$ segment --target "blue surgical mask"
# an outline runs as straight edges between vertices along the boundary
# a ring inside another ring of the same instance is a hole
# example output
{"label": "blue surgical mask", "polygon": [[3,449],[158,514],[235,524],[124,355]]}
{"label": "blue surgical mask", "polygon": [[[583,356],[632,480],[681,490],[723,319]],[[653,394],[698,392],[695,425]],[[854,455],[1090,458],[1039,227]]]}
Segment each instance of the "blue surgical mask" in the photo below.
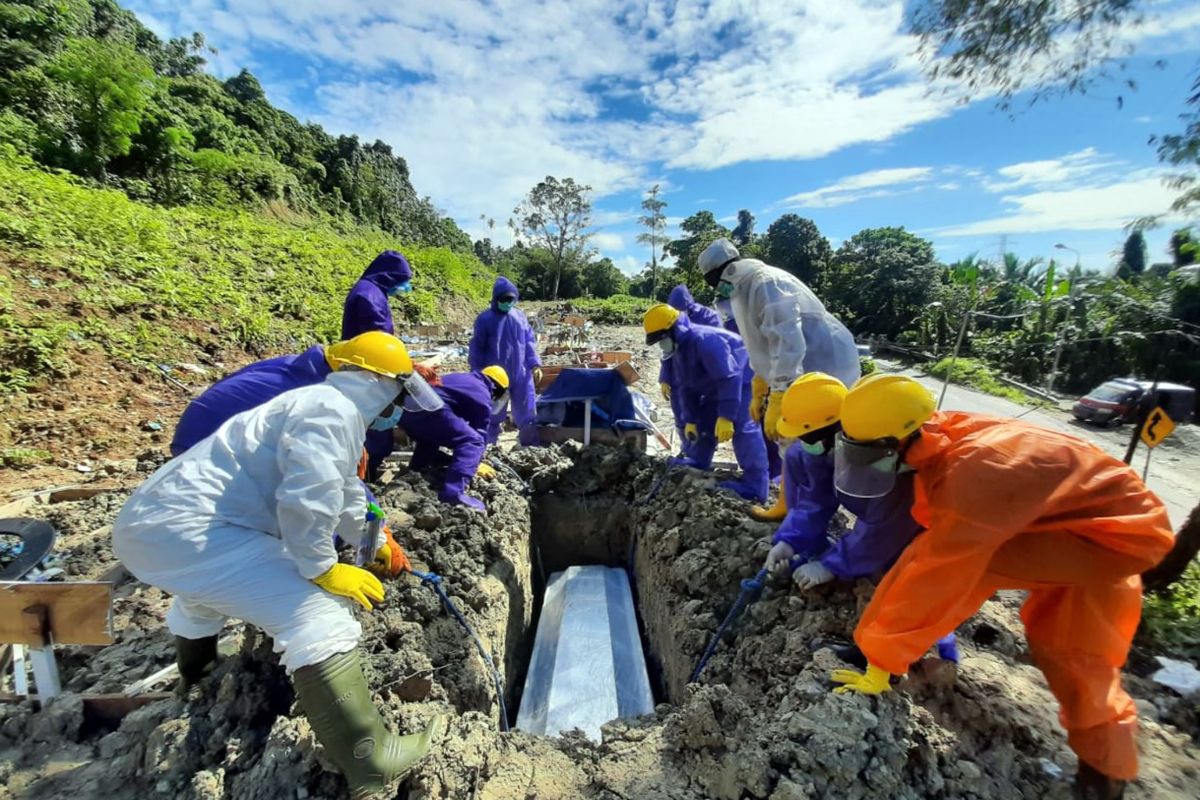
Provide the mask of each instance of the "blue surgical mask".
{"label": "blue surgical mask", "polygon": [[403,414],[404,409],[402,404],[398,403],[391,404],[392,412],[387,416],[379,416],[372,420],[369,426],[370,430],[382,432],[388,431],[396,427]]}
{"label": "blue surgical mask", "polygon": [[498,301],[497,304],[497,309],[502,312],[507,313],[514,307],[515,301]]}
{"label": "blue surgical mask", "polygon": [[734,287],[732,283],[723,280],[718,283],[717,292],[719,296],[726,299],[731,298],[734,292]]}
{"label": "blue surgical mask", "polygon": [[397,285],[388,290],[387,294],[390,296],[395,296],[399,294],[412,292],[412,287],[410,282],[407,281]]}
{"label": "blue surgical mask", "polygon": [[802,440],[799,443],[805,452],[810,455],[817,456],[824,455],[827,451],[826,444],[823,442],[810,443]]}

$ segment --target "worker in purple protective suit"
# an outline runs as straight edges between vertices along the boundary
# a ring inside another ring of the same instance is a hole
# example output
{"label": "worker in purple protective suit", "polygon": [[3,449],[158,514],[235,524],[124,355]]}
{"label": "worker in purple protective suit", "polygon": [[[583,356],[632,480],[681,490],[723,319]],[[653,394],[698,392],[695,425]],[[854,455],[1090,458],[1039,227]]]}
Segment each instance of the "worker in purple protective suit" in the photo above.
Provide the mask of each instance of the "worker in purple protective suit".
{"label": "worker in purple protective suit", "polygon": [[[782,459],[780,453],[780,449],[769,440],[764,429],[760,427],[767,452],[769,477],[772,482],[778,481],[782,474]],[[740,332],[733,314],[731,301],[727,298],[717,298],[715,305],[718,318],[725,329],[740,336]],[[752,367],[747,363],[743,377],[744,382],[743,395],[748,403],[752,395],[752,383],[754,375]]]}
{"label": "worker in purple protective suit", "polygon": [[375,258],[349,292],[344,305],[342,328],[342,339],[347,340],[367,331],[381,331],[394,334],[394,325],[388,298],[403,293],[411,292],[412,269],[404,256],[398,252],[386,249]]}
{"label": "worker in purple protective suit", "polygon": [[[686,285],[680,284],[673,288],[668,297],[668,305],[685,314],[693,324],[720,327],[721,322],[715,311],[695,301]],[[662,395],[670,404],[679,436],[682,455],[687,458],[691,445],[684,436],[681,405],[678,392],[674,391],[677,385],[671,368],[675,362],[671,359],[663,359],[660,363],[659,385]]]}
{"label": "worker in purple protective suit", "polygon": [[[444,407],[434,411],[405,411],[397,424],[415,444],[409,468],[418,471],[425,471],[436,465],[446,464],[439,496],[443,502],[460,504],[481,512],[486,510],[484,503],[466,493],[466,486],[477,473],[484,478],[494,473],[482,463],[487,443],[487,437],[493,413],[508,400],[508,379],[504,369],[492,365],[482,371],[443,375],[434,390],[444,402]],[[442,448],[450,449],[451,455],[447,459],[442,453]]]}
{"label": "worker in purple protective suit", "polygon": [[[814,371],[795,380],[785,393],[778,430],[783,438],[797,440],[785,451],[783,487],[787,494],[787,514],[774,536],[765,566],[773,573],[791,569],[794,584],[803,591],[836,579],[881,578],[922,529],[911,514],[914,497],[913,472],[899,473],[894,488],[882,497],[865,498],[852,496],[836,490],[834,445],[840,424],[842,402],[848,390],[837,378]],[[831,545],[826,531],[839,506],[845,508],[857,517],[854,528]],[[952,633],[937,642],[939,655],[947,661],[959,662],[955,637]]]}
{"label": "worker in purple protective suit", "polygon": [[170,448],[172,456],[178,456],[213,433],[227,420],[237,414],[258,406],[289,390],[323,382],[332,370],[326,359],[323,345],[315,345],[299,354],[285,355],[250,364],[215,383],[188,404],[178,423]]}
{"label": "worker in purple protective suit", "polygon": [[[367,331],[380,331],[391,334],[395,333],[393,320],[388,298],[399,294],[411,292],[412,269],[402,253],[386,249],[375,258],[349,292],[344,305],[342,325],[342,340],[348,340]],[[369,473],[374,475],[382,461],[395,449],[393,431],[368,430],[366,437]]]}
{"label": "worker in purple protective suit", "polygon": [[[541,378],[541,362],[536,352],[534,335],[524,314],[514,306],[519,296],[516,286],[504,276],[500,276],[495,280],[490,308],[480,313],[475,322],[473,335],[470,343],[468,360],[471,371],[481,371],[487,366],[498,365],[504,368],[510,381],[511,414],[519,433],[518,442],[524,446],[540,445],[535,420],[535,383]],[[492,421],[488,439],[493,442],[498,435],[504,415],[499,413]]]}
{"label": "worker in purple protective suit", "polygon": [[685,437],[692,445],[682,463],[704,470],[710,467],[717,444],[732,441],[734,452],[743,472],[741,480],[722,482],[718,487],[733,491],[744,498],[763,502],[768,490],[767,460],[758,425],[750,418],[748,405],[742,395],[742,376],[748,357],[740,338],[724,329],[692,324],[686,315],[665,304],[655,304],[646,313],[643,324],[648,344],[658,344],[665,358],[676,361],[672,368],[677,378]]}

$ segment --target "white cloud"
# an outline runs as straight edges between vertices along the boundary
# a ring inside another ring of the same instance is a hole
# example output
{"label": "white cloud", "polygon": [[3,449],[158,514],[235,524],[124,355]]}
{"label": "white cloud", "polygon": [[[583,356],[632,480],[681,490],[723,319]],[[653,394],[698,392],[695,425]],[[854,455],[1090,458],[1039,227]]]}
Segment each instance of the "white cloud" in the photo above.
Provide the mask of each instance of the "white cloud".
{"label": "white cloud", "polygon": [[1090,147],[1058,158],[1017,163],[1000,168],[996,172],[998,177],[984,180],[983,185],[987,191],[998,193],[1024,187],[1049,187],[1069,185],[1097,175],[1118,165],[1117,161],[1103,156],[1094,148]]}
{"label": "white cloud", "polygon": [[643,262],[636,257],[631,255],[625,255],[615,261],[619,269],[627,275],[633,275],[641,272]]}
{"label": "white cloud", "polygon": [[1122,181],[1098,185],[1041,191],[1005,196],[1002,201],[1012,209],[1006,214],[970,223],[938,229],[932,232],[941,237],[974,236],[1076,230],[1112,230],[1121,228],[1136,218],[1166,212],[1176,193],[1163,185],[1162,175],[1152,170],[1143,170]]}
{"label": "white cloud", "polygon": [[602,231],[593,234],[588,242],[603,252],[619,251],[624,249],[625,245],[624,239],[619,233],[606,232]]}
{"label": "white cloud", "polygon": [[[902,0],[824,0],[786,5],[764,0],[734,0],[697,4],[657,0],[495,0],[486,4],[464,0],[397,4],[391,0],[129,0],[135,11],[151,13],[176,33],[202,29],[223,53],[253,54],[269,65],[296,61],[317,67],[318,78],[296,97],[315,98],[308,107],[290,109],[337,131],[386,140],[407,159],[416,186],[461,220],[487,213],[503,218],[524,193],[547,174],[568,175],[593,186],[598,197],[625,190],[645,188],[668,168],[711,169],[750,160],[818,158],[855,143],[880,142],[953,110],[954,98],[929,95],[904,28]],[[635,119],[621,110],[631,102],[645,106]],[[224,55],[220,69],[231,71]]]}
{"label": "white cloud", "polygon": [[778,202],[775,207],[804,208],[829,208],[856,202],[863,199],[895,195],[896,190],[883,187],[907,186],[910,191],[914,184],[921,184],[929,180],[934,171],[932,167],[912,167],[908,168],[894,168],[875,170],[845,177],[833,183],[817,189],[792,195]]}

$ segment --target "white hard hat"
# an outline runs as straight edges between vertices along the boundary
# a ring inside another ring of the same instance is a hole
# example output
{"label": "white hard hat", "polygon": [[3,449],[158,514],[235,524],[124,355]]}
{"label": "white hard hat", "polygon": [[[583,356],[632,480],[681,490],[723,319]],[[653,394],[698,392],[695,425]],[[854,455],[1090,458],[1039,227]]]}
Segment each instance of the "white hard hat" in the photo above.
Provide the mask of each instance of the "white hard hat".
{"label": "white hard hat", "polygon": [[702,273],[706,274],[740,257],[739,250],[727,239],[721,238],[716,240],[701,253],[698,260],[698,265]]}

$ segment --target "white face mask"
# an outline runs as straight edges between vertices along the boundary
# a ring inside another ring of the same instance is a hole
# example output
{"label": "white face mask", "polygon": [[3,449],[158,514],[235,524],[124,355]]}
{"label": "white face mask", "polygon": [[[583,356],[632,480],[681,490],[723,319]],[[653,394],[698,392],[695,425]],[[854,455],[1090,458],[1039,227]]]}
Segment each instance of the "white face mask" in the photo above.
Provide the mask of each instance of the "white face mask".
{"label": "white face mask", "polygon": [[662,353],[662,359],[665,360],[673,356],[676,350],[675,341],[668,336],[657,343]]}
{"label": "white face mask", "polygon": [[503,412],[509,401],[509,395],[507,391],[499,397],[494,399],[492,405],[492,415],[495,416]]}

